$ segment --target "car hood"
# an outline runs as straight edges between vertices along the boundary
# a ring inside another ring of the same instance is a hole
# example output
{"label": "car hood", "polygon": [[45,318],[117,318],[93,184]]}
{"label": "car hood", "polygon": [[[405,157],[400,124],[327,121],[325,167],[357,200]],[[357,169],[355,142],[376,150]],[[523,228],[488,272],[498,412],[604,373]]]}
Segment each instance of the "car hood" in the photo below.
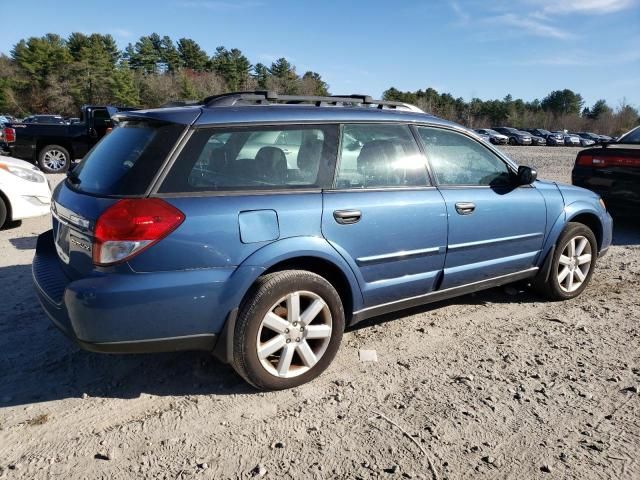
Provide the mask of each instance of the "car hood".
{"label": "car hood", "polygon": [[15,158],[7,156],[0,156],[0,163],[4,163],[10,165],[27,169],[32,170],[40,170],[31,163]]}

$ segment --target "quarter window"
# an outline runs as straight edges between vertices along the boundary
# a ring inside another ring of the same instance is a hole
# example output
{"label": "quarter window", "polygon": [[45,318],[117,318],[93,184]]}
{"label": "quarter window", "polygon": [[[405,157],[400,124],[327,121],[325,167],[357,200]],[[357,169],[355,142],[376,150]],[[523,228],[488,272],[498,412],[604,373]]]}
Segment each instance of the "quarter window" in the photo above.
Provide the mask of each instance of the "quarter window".
{"label": "quarter window", "polygon": [[195,132],[172,168],[159,192],[170,193],[196,191],[292,189],[301,188],[320,188],[329,186],[337,153],[337,126],[332,125],[316,126],[235,128],[219,129],[202,129]]}
{"label": "quarter window", "polygon": [[418,127],[418,131],[426,146],[427,154],[438,184],[443,185],[464,185],[497,186],[510,184],[511,173],[505,162],[487,148],[477,141],[466,136],[449,130],[427,127]]}
{"label": "quarter window", "polygon": [[404,125],[348,124],[343,127],[340,164],[336,182],[336,188],[346,189],[392,187],[411,187],[428,185],[425,161],[408,126]]}

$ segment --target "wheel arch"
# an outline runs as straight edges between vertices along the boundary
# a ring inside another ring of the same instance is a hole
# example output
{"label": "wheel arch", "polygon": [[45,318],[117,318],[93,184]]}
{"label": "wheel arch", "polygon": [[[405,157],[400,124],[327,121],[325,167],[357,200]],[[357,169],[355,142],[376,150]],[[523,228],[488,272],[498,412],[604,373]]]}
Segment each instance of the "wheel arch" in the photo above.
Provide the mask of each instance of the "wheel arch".
{"label": "wheel arch", "polygon": [[41,151],[45,148],[49,146],[59,146],[65,148],[68,152],[70,156],[70,162],[73,162],[74,157],[74,153],[72,144],[69,140],[59,139],[39,138],[36,143],[36,148],[35,157],[38,162]]}
{"label": "wheel arch", "polygon": [[588,227],[595,235],[598,247],[598,252],[601,249],[603,240],[603,227],[602,223],[600,219],[596,214],[592,212],[587,211],[585,212],[578,213],[568,218],[568,222],[580,223]]}
{"label": "wheel arch", "polygon": [[6,194],[1,190],[0,191],[0,198],[3,202],[7,211],[7,216],[6,221],[13,221],[13,217],[12,206],[10,201]]}
{"label": "wheel arch", "polygon": [[214,350],[216,357],[227,362],[233,357],[232,342],[236,319],[240,305],[257,280],[266,274],[289,269],[303,270],[318,274],[329,281],[336,289],[343,303],[345,314],[345,324],[349,325],[352,313],[362,307],[363,299],[357,279],[347,262],[336,252],[323,237],[294,237],[273,242],[263,247],[247,258],[237,270],[238,274],[229,284],[228,291],[230,302],[225,322]]}

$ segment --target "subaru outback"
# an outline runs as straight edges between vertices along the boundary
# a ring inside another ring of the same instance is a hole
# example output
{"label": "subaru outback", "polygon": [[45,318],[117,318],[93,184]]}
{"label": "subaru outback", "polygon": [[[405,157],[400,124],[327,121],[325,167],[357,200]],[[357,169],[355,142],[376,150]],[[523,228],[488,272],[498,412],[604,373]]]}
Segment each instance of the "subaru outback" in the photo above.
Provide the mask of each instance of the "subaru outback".
{"label": "subaru outback", "polygon": [[361,96],[329,97],[283,96],[268,92],[241,92],[210,97],[196,104],[116,114],[115,127],[55,189],[52,205],[53,229],[39,236],[32,271],[40,302],[53,323],[86,350],[112,353],[205,350],[230,363],[247,382],[260,389],[288,389],[315,378],[328,367],[337,352],[345,328],[370,317],[514,282],[527,282],[554,301],[575,298],[588,286],[598,257],[606,252],[611,242],[612,220],[598,195],[580,188],[537,179],[535,169],[518,165],[469,130],[425,113],[413,106]]}

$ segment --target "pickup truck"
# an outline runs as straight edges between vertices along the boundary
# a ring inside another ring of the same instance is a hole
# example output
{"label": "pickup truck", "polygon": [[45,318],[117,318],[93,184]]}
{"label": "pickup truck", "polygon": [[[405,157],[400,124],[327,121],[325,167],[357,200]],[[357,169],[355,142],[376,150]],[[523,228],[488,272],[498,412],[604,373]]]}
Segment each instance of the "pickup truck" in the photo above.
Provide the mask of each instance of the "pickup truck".
{"label": "pickup truck", "polygon": [[73,160],[83,158],[86,154],[113,126],[111,118],[116,112],[130,109],[111,106],[94,106],[88,105],[81,108],[81,122],[73,124],[53,124],[25,123],[21,122],[5,124],[4,129],[4,139],[7,143],[11,156],[37,163],[41,170],[47,173],[62,173],[68,170]]}

